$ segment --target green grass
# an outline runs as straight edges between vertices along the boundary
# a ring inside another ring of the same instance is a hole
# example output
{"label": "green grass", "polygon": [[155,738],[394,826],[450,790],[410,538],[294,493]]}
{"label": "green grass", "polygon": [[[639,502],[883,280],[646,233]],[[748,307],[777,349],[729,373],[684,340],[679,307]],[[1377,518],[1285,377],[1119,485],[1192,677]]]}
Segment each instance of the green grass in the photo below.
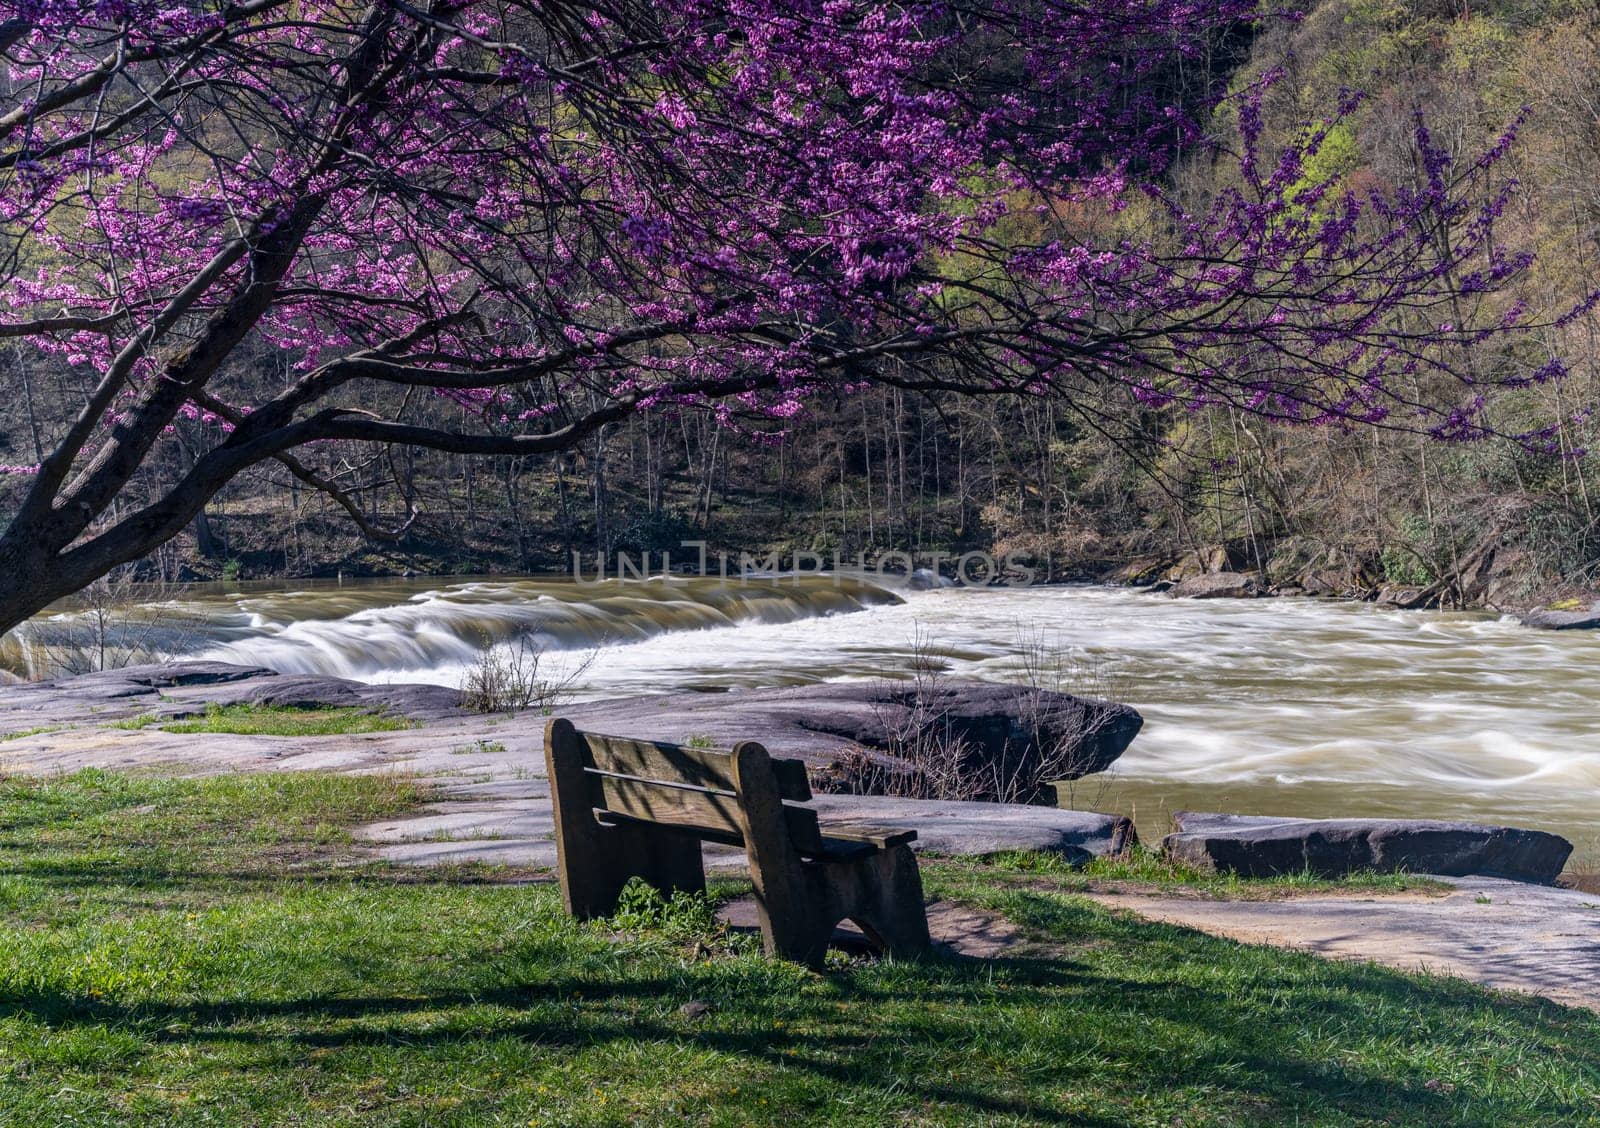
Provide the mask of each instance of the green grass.
{"label": "green grass", "polygon": [[47,725],[33,727],[26,729],[0,733],[0,743],[21,739],[32,736],[46,734],[58,731],[63,727],[59,725]]}
{"label": "green grass", "polygon": [[838,961],[826,975],[759,957],[748,939],[724,935],[698,899],[663,903],[632,893],[614,920],[580,925],[564,917],[552,883],[513,884],[491,870],[407,871],[341,861],[348,823],[395,815],[423,798],[409,779],[289,773],[177,780],[88,772],[49,781],[0,781],[0,1125],[570,1125],[673,1124],[1252,1125],[1377,1124],[1570,1125],[1600,1123],[1600,1017],[1540,1002],[1493,997],[1467,985],[1242,945],[1104,913],[1044,866],[935,863],[924,867],[929,891],[1000,911],[1027,930],[1040,955],[1006,960]]}
{"label": "green grass", "polygon": [[1207,872],[1164,857],[1147,848],[1137,845],[1128,857],[1093,859],[1083,866],[1070,865],[1058,854],[1028,852],[1006,852],[991,858],[983,871],[985,880],[1027,885],[1029,877],[1048,876],[1056,889],[1067,893],[1131,887],[1162,892],[1187,892],[1203,897],[1237,900],[1265,900],[1320,893],[1343,892],[1377,894],[1412,892],[1446,893],[1452,887],[1436,879],[1400,872],[1359,871],[1337,879],[1321,878],[1308,870],[1266,878],[1242,878],[1236,874]]}
{"label": "green grass", "polygon": [[173,733],[200,733],[275,736],[304,736],[341,735],[401,730],[413,727],[410,720],[401,716],[348,707],[317,707],[309,708],[247,704],[213,705],[202,715],[170,717],[159,714],[146,714],[112,723],[112,727],[133,730],[154,727]]}

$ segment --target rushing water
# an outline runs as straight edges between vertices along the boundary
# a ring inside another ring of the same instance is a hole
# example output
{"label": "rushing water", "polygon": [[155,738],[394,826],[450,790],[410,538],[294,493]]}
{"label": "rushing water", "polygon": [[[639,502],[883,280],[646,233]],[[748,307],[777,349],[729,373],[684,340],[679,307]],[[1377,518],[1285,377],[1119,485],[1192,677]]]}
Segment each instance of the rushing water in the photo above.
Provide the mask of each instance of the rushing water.
{"label": "rushing water", "polygon": [[[550,580],[376,581],[267,590],[208,589],[144,613],[143,649],[379,681],[420,680],[456,684],[482,645],[525,636],[570,658],[599,647],[576,689],[587,698],[688,689],[717,690],[832,679],[904,676],[932,659],[947,675],[1021,681],[1042,650],[1068,656],[1066,688],[1110,695],[1139,707],[1148,723],[1108,781],[1083,781],[1078,803],[1134,812],[1146,837],[1160,832],[1170,811],[1187,808],[1263,813],[1471,817],[1555,830],[1570,837],[1587,863],[1600,860],[1600,635],[1533,631],[1494,615],[1394,611],[1366,605],[1290,600],[1189,602],[1126,590],[1089,587],[888,592],[858,580],[812,577],[745,582],[709,579],[586,586]],[[81,627],[81,618],[59,615],[38,620],[23,635],[34,659]],[[9,664],[25,660],[13,638]]]}

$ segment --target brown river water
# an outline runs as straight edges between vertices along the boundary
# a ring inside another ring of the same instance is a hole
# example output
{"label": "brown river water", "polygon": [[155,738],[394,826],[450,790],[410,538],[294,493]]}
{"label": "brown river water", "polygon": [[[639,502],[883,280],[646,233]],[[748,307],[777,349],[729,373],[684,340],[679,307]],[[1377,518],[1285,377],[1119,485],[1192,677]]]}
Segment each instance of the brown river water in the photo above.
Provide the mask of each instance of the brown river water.
{"label": "brown river water", "polygon": [[[1580,867],[1600,867],[1600,633],[1535,631],[1490,613],[1405,612],[1368,605],[1303,600],[1179,601],[1131,590],[1094,587],[905,590],[895,582],[813,576],[578,584],[562,580],[496,577],[200,587],[118,618],[104,634],[111,659],[180,654],[382,682],[425,681],[456,685],[483,645],[527,638],[544,648],[551,673],[595,655],[572,687],[577,698],[911,675],[932,666],[943,676],[1038,682],[1040,661],[1061,688],[1124,700],[1145,714],[1146,727],[1110,775],[1081,782],[1076,804],[1133,813],[1147,839],[1161,832],[1174,809],[1203,809],[1266,814],[1464,817],[1557,831],[1575,842]],[[0,662],[33,673],[101,641],[82,614],[66,611],[41,617],[4,641]]]}

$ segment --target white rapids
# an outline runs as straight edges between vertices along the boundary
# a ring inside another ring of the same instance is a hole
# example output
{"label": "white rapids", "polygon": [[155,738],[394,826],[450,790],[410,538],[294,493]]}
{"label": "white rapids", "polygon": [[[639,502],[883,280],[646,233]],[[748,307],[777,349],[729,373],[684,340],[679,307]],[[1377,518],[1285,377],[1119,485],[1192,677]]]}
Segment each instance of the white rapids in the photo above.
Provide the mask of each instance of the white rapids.
{"label": "white rapids", "polygon": [[[1552,830],[1572,838],[1587,865],[1600,859],[1600,633],[1533,631],[1494,614],[1413,612],[1311,600],[1183,601],[1122,589],[1079,587],[890,591],[855,577],[808,576],[573,584],[569,581],[505,578],[317,584],[297,590],[206,590],[173,602],[140,637],[141,655],[200,657],[367,680],[457,683],[483,646],[524,637],[547,649],[553,666],[593,653],[574,689],[582,699],[691,689],[709,691],[830,679],[900,677],[934,666],[945,676],[1036,681],[1041,658],[1053,685],[1065,655],[1063,689],[1114,697],[1141,709],[1147,725],[1108,781],[1083,781],[1077,802],[1133,812],[1148,838],[1182,807],[1254,813],[1470,817]],[[7,641],[6,664],[25,667],[74,623],[72,612],[37,619]]]}

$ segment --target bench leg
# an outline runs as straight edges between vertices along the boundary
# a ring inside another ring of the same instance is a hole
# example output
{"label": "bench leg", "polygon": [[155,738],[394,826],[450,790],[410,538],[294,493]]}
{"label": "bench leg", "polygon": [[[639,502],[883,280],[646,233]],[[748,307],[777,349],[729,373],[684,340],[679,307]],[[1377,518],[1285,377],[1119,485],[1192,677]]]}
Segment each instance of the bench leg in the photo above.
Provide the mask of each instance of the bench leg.
{"label": "bench leg", "polygon": [[842,915],[829,911],[828,898],[802,898],[802,903],[809,902],[799,913],[786,916],[769,913],[757,894],[757,903],[765,955],[785,959],[819,969],[823,966],[827,949],[835,928]]}
{"label": "bench leg", "polygon": [[883,851],[874,857],[853,865],[858,873],[850,884],[851,902],[842,915],[857,923],[877,947],[899,958],[916,958],[926,954],[931,946],[922,887],[916,860],[910,847],[901,845]]}
{"label": "bench leg", "polygon": [[748,740],[732,749],[734,790],[740,801],[747,858],[767,954],[819,967],[836,924],[847,916],[871,930],[874,939],[896,955],[913,956],[928,950],[928,938],[920,878],[913,853],[903,846],[880,852],[859,863],[804,863],[790,841],[784,808],[766,749]]}
{"label": "bench leg", "polygon": [[912,850],[900,845],[858,862],[803,864],[789,882],[791,912],[784,914],[768,913],[758,896],[765,950],[769,954],[820,968],[836,925],[847,918],[858,924],[875,947],[899,958],[913,959],[926,955],[931,947],[919,870]]}

